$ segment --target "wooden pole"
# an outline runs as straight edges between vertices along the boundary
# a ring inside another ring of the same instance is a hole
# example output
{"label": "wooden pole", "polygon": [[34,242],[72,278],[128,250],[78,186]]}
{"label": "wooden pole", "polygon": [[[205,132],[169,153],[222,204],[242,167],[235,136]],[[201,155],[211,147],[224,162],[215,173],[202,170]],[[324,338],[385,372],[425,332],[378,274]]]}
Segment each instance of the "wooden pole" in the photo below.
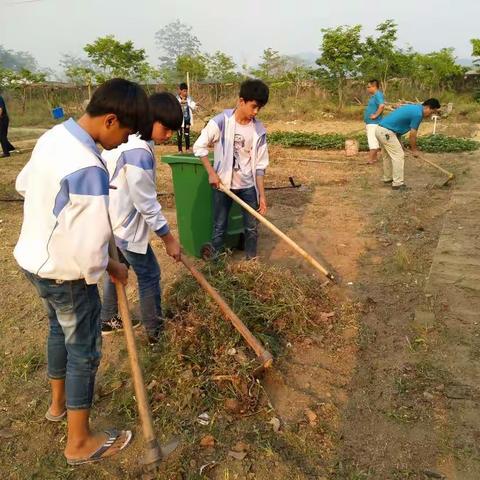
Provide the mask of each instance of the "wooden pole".
{"label": "wooden pole", "polygon": [[190,79],[189,72],[186,73],[187,85],[188,91],[188,95],[191,96],[190,87]]}
{"label": "wooden pole", "polygon": [[442,186],[445,186],[451,181],[455,178],[455,175],[442,167],[431,161],[422,155],[419,155],[418,158],[422,160],[426,163],[432,166],[448,176],[448,177],[442,184]]}
{"label": "wooden pole", "polygon": [[232,310],[218,292],[194,266],[182,255],[181,260],[184,265],[190,272],[200,285],[217,304],[225,317],[227,317],[233,325],[254,351],[261,362],[264,368],[269,368],[273,362],[273,357],[270,352],[268,352],[242,321]]}
{"label": "wooden pole", "polygon": [[[158,464],[162,458],[162,452],[154,431],[152,416],[147,399],[147,395],[142,370],[140,366],[133,328],[125,288],[120,282],[115,282],[115,286],[118,300],[118,304],[123,326],[132,375],[135,394],[145,442],[145,464],[148,465]],[[112,259],[119,261],[118,251],[112,234],[109,244],[109,254]]]}
{"label": "wooden pole", "polygon": [[221,184],[220,183],[219,189],[239,204],[252,215],[256,218],[269,229],[283,240],[297,253],[301,256],[309,263],[328,278],[333,281],[335,281],[335,276],[319,263],[319,262],[285,234],[279,229],[264,217],[242,200],[230,190]]}

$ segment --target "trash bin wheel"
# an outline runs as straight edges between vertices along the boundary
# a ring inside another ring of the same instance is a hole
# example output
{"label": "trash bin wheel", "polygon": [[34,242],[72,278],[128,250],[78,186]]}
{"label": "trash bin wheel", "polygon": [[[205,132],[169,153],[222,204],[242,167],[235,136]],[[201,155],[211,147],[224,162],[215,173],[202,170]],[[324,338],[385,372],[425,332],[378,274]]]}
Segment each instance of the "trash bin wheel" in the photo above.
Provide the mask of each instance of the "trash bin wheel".
{"label": "trash bin wheel", "polygon": [[213,247],[211,243],[206,243],[204,244],[203,244],[200,251],[200,255],[203,260],[209,260],[213,257],[214,253],[214,251]]}

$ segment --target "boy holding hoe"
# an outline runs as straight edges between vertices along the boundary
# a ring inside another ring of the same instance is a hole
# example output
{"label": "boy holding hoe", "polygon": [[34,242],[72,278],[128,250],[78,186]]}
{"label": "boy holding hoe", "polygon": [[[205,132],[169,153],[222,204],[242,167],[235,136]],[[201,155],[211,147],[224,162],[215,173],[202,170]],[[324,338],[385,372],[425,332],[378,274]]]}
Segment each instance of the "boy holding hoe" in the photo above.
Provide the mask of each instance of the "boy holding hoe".
{"label": "boy holding hoe", "polygon": [[97,284],[105,270],[117,281],[127,284],[128,273],[127,266],[108,258],[108,244],[111,234],[108,213],[109,179],[108,172],[96,144],[110,150],[127,141],[129,135],[136,132],[150,134],[150,127],[147,95],[139,85],[123,79],[113,79],[100,86],[93,95],[84,113],[77,122],[71,119],[52,128],[39,139],[28,162],[17,177],[16,188],[24,198],[24,216],[20,236],[14,251],[14,256],[28,279],[35,287],[45,306],[49,322],[49,332],[47,344],[48,374],[52,394],[51,403],[45,416],[48,421],[58,422],[67,417],[67,438],[64,454],[70,466],[94,462],[116,454],[128,445],[132,437],[132,431],[111,429],[104,432],[91,432],[89,422],[96,374],[101,356],[101,331],[100,314],[101,306]]}
{"label": "boy holding hoe", "polygon": [[[160,268],[149,241],[150,230],[154,232],[164,243],[167,254],[177,260],[180,260],[180,245],[171,233],[157,198],[156,183],[156,162],[154,152],[154,144],[160,144],[170,139],[173,133],[181,126],[183,117],[181,107],[174,95],[165,92],[153,94],[149,98],[150,113],[153,124],[151,136],[153,142],[149,142],[136,135],[130,135],[128,142],[113,150],[103,152],[102,156],[106,160],[110,176],[111,187],[109,211],[120,259],[127,267],[132,266],[137,276],[142,321],[150,344],[157,343],[163,327],[163,319],[161,305]],[[102,333],[106,334],[123,329],[123,324],[118,315],[117,297],[115,287],[109,276],[105,274],[102,314]]]}
{"label": "boy holding hoe", "polygon": [[[195,156],[200,157],[208,175],[210,185],[214,188],[213,195],[214,223],[212,241],[213,254],[215,258],[224,248],[224,239],[228,225],[228,216],[233,200],[219,189],[220,184],[229,189],[249,205],[264,216],[267,210],[264,183],[264,175],[269,162],[265,127],[256,118],[259,111],[268,102],[269,90],[266,84],[259,80],[247,80],[241,84],[237,108],[226,110],[210,120],[193,146]],[[247,260],[257,257],[257,245],[258,231],[257,220],[246,211],[242,210],[245,232],[245,253]],[[212,168],[208,155],[210,145],[214,145],[214,163]]]}

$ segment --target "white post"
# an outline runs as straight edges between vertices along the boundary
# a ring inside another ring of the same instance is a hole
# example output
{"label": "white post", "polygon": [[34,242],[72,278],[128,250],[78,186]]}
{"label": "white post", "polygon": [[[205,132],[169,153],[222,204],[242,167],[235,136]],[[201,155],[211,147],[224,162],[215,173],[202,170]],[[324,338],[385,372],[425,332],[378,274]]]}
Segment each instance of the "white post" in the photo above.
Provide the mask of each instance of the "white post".
{"label": "white post", "polygon": [[433,115],[432,118],[434,120],[433,135],[435,135],[436,134],[437,120],[439,117],[437,115]]}

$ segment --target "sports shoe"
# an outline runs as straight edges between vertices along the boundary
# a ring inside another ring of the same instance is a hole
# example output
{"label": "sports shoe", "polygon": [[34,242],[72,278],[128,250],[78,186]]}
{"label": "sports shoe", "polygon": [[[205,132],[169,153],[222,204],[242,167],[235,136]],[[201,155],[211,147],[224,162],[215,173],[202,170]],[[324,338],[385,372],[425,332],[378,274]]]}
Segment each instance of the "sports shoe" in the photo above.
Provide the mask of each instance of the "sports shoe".
{"label": "sports shoe", "polygon": [[[123,323],[119,315],[117,314],[110,319],[106,321],[102,322],[102,334],[103,336],[111,334],[117,332],[123,331]],[[133,328],[136,328],[140,326],[140,322],[136,319],[132,319]]]}

